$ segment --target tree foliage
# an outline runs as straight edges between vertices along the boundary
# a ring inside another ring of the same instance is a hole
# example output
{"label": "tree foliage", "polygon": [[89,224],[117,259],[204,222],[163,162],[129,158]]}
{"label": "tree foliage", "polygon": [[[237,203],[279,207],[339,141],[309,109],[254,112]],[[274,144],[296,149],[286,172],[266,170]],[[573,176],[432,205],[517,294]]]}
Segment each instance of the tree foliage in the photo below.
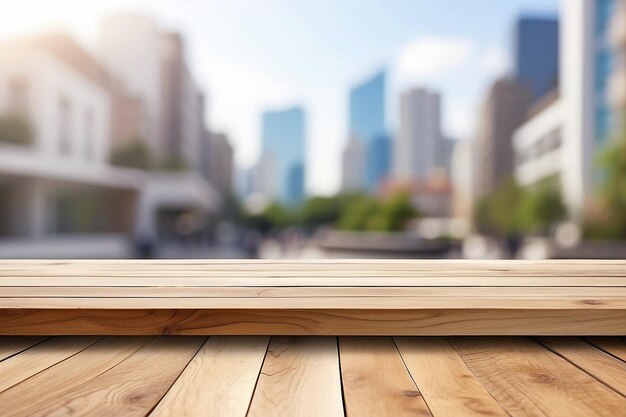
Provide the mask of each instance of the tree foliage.
{"label": "tree foliage", "polygon": [[523,188],[513,180],[507,181],[492,193],[478,201],[475,211],[475,225],[480,232],[503,237],[534,233],[547,234],[552,226],[566,217],[567,212],[556,179],[547,179],[529,188]]}
{"label": "tree foliage", "polygon": [[34,141],[34,133],[27,118],[23,116],[15,114],[6,114],[1,116],[0,117],[0,143],[4,143],[20,145],[31,145]]}
{"label": "tree foliage", "polygon": [[608,221],[612,226],[613,231],[611,235],[626,237],[626,131],[621,136],[605,149],[605,151],[601,154],[600,161],[603,172],[603,183],[601,189],[601,193],[602,199],[608,213]]}
{"label": "tree foliage", "polygon": [[137,138],[137,139],[132,140],[126,145],[112,152],[110,159],[111,164],[122,167],[141,169],[149,169],[151,166],[150,156],[147,147],[142,139]]}
{"label": "tree foliage", "polygon": [[409,195],[405,193],[396,194],[385,200],[379,200],[371,196],[360,193],[346,193],[331,197],[314,197],[307,200],[297,207],[292,207],[274,203],[269,205],[259,214],[246,213],[244,223],[248,227],[254,228],[264,233],[275,232],[290,227],[298,227],[311,232],[321,226],[329,226],[344,230],[359,231],[402,231],[409,220],[418,215],[411,205]]}

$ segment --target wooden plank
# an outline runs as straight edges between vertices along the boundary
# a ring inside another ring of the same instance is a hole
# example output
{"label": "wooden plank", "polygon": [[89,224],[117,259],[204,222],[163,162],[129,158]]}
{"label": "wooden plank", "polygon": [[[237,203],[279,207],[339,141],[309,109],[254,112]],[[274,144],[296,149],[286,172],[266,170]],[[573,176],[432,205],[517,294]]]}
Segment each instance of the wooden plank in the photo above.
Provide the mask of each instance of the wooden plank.
{"label": "wooden plank", "polygon": [[65,392],[43,410],[33,415],[64,416],[68,415],[79,416],[95,415],[102,416],[145,416],[154,407],[176,380],[204,342],[205,338],[157,337],[116,366],[80,385]]}
{"label": "wooden plank", "polygon": [[234,309],[214,310],[149,309],[111,310],[34,310],[22,309],[0,310],[0,335],[158,335],[162,334],[187,335],[360,335],[387,336],[498,335],[626,335],[626,310],[481,310],[477,309],[467,310],[371,310],[365,306],[358,310],[306,310],[296,309],[274,310],[238,310]]}
{"label": "wooden plank", "polygon": [[446,339],[440,338],[400,338],[395,339],[399,350],[410,373],[434,416],[438,417],[477,416],[509,416],[506,412],[496,401],[471,372],[467,367],[459,355]]}
{"label": "wooden plank", "polygon": [[326,337],[305,337],[297,338],[273,337],[253,396],[248,415],[250,417],[283,416],[314,417],[323,416],[327,417],[344,416],[336,338]]}
{"label": "wooden plank", "polygon": [[8,337],[0,338],[0,361],[4,360],[9,357],[19,353],[41,342],[46,339],[43,337],[33,337],[25,336],[23,337]]}
{"label": "wooden plank", "polygon": [[430,412],[414,382],[408,372],[392,339],[387,337],[340,337],[339,342],[340,361],[346,413],[348,417],[358,416],[365,417],[392,416],[396,417],[411,416],[431,416]]}
{"label": "wooden plank", "polygon": [[89,277],[125,276],[132,277],[148,275],[171,276],[197,276],[201,277],[216,276],[222,277],[251,276],[273,277],[282,276],[340,276],[367,276],[371,277],[428,275],[440,277],[455,277],[460,276],[475,277],[494,276],[503,277],[562,276],[585,277],[623,277],[626,270],[626,260],[557,260],[535,261],[485,260],[322,260],[310,261],[288,260],[275,261],[253,260],[62,260],[0,260],[0,277],[23,277],[60,276]]}
{"label": "wooden plank", "polygon": [[72,356],[91,345],[97,342],[102,337],[57,337],[46,341],[31,348],[19,354],[0,362],[0,392],[1,392],[38,373]]}
{"label": "wooden plank", "polygon": [[213,416],[245,417],[258,378],[268,345],[269,337],[222,337],[216,336],[209,339],[190,363],[180,377],[153,411],[150,416]]}
{"label": "wooden plank", "polygon": [[505,276],[461,276],[441,277],[434,274],[411,276],[392,275],[393,271],[384,276],[357,276],[339,276],[331,272],[318,276],[306,276],[302,275],[279,277],[247,276],[241,277],[208,277],[204,276],[190,277],[172,272],[168,274],[164,273],[159,278],[149,274],[129,276],[121,272],[117,275],[103,276],[52,276],[38,275],[19,277],[0,277],[0,287],[135,287],[139,286],[164,287],[314,287],[330,287],[345,286],[370,287],[490,287],[626,287],[626,277],[622,276],[603,277],[599,276],[585,277],[569,276],[565,275],[549,277],[542,276],[538,270],[537,275],[525,277]]}
{"label": "wooden plank", "polygon": [[[622,360],[622,361],[626,361],[626,339],[622,338],[601,338],[596,337],[588,339],[590,343],[597,347],[614,356]],[[624,334],[620,335],[623,336]]]}
{"label": "wooden plank", "polygon": [[0,402],[3,406],[3,416],[32,416],[50,409],[59,399],[67,395],[78,387],[116,366],[149,342],[153,338],[139,337],[107,337],[73,356],[29,378],[1,393],[0,394]]}
{"label": "wooden plank", "polygon": [[526,338],[453,338],[452,342],[471,370],[498,401],[513,416],[566,416],[571,417],[619,415],[626,409],[626,399],[587,374],[540,345]]}
{"label": "wooden plank", "polygon": [[281,302],[281,299],[294,299],[301,298],[314,301],[321,298],[360,298],[364,297],[386,299],[391,303],[397,300],[412,299],[425,306],[449,303],[453,299],[475,305],[482,303],[504,306],[515,302],[518,306],[549,305],[576,307],[584,305],[594,308],[606,308],[612,305],[622,305],[626,307],[626,287],[431,287],[347,287],[343,286],[331,287],[161,287],[144,286],[124,287],[99,287],[76,286],[72,287],[2,287],[0,297],[0,306],[4,299],[23,298],[43,299],[44,303],[49,298],[76,298],[81,299],[94,298],[98,300],[106,298],[125,299],[148,298],[190,299],[195,300],[219,298],[237,299],[256,298],[280,299],[271,302]]}
{"label": "wooden plank", "polygon": [[556,297],[518,298],[514,296],[498,298],[488,296],[482,297],[443,296],[385,297],[366,297],[250,298],[227,297],[221,298],[173,298],[126,297],[44,298],[0,298],[0,309],[44,309],[48,310],[61,309],[194,309],[258,309],[275,310],[294,309],[315,310],[332,309],[339,310],[372,309],[385,310],[476,309],[484,311],[493,309],[508,310],[534,310],[538,309],[566,311],[577,310],[612,310],[619,309],[626,310],[626,296],[622,295],[588,298],[582,293],[577,297],[571,299]]}
{"label": "wooden plank", "polygon": [[597,379],[623,395],[626,396],[626,362],[616,358],[580,339],[581,338],[569,337],[567,338],[540,338],[539,342],[546,347],[557,354],[593,376]]}

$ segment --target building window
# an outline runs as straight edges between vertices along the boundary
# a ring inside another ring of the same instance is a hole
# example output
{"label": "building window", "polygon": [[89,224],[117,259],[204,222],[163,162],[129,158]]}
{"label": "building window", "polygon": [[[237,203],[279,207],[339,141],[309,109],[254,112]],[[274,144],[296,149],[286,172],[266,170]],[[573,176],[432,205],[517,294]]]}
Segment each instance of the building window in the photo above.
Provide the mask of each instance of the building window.
{"label": "building window", "polygon": [[25,79],[17,78],[10,81],[8,90],[9,92],[9,106],[12,112],[17,114],[26,115],[28,112],[28,85]]}
{"label": "building window", "polygon": [[92,109],[87,109],[84,114],[84,130],[83,134],[84,148],[84,156],[87,161],[93,160],[94,154],[94,115]]}
{"label": "building window", "polygon": [[71,104],[68,98],[64,96],[59,98],[58,131],[58,147],[60,155],[67,155],[71,154],[71,116]]}

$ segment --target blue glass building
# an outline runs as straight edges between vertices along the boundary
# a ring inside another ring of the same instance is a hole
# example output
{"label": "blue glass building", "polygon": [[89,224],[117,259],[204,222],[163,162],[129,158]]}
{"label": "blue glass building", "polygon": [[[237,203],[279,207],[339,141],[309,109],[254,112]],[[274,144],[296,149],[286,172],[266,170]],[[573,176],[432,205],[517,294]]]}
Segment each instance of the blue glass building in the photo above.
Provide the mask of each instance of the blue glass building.
{"label": "blue glass building", "polygon": [[375,190],[381,179],[388,173],[390,165],[390,145],[385,126],[385,93],[386,75],[385,71],[381,71],[371,78],[351,89],[349,96],[349,124],[350,136],[357,138],[365,143],[367,151],[366,174],[365,184],[367,189],[371,191]]}
{"label": "blue glass building", "polygon": [[521,17],[517,22],[515,28],[515,60],[514,64],[515,78],[530,90],[533,100],[538,100],[558,85],[559,62],[559,24],[557,18],[533,17]]}
{"label": "blue glass building", "polygon": [[303,108],[296,107],[280,111],[270,111],[262,114],[262,153],[271,155],[278,165],[276,169],[279,194],[278,199],[288,204],[296,204],[304,197],[305,125],[305,118]]}
{"label": "blue glass building", "polygon": [[595,39],[594,62],[594,82],[595,104],[594,108],[595,116],[594,137],[597,144],[604,144],[611,134],[613,126],[613,122],[612,111],[607,98],[609,78],[611,74],[614,58],[614,54],[608,42],[608,33],[611,18],[616,1],[614,0],[595,0],[595,31],[594,35]]}
{"label": "blue glass building", "polygon": [[371,191],[375,191],[375,187],[389,174],[391,166],[391,143],[390,138],[386,135],[382,134],[374,137],[367,150],[366,172],[368,188]]}

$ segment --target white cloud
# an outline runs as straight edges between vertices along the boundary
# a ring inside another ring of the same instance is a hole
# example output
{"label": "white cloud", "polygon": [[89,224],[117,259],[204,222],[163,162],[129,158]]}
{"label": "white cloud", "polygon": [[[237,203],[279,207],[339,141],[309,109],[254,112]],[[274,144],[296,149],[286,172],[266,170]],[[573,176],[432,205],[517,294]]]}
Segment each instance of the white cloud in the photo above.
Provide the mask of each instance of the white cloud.
{"label": "white cloud", "polygon": [[509,72],[512,67],[512,59],[509,52],[505,49],[501,47],[492,47],[485,52],[480,59],[481,68],[489,77],[499,77]]}
{"label": "white cloud", "polygon": [[396,62],[396,74],[402,79],[407,79],[413,81],[422,81],[442,74],[462,65],[467,62],[473,52],[474,46],[470,40],[462,38],[450,37],[425,36],[417,38],[405,45],[402,49]]}
{"label": "white cloud", "polygon": [[476,111],[472,106],[467,103],[452,101],[446,109],[447,111],[444,115],[447,127],[446,131],[453,139],[466,139],[471,136],[475,129]]}

